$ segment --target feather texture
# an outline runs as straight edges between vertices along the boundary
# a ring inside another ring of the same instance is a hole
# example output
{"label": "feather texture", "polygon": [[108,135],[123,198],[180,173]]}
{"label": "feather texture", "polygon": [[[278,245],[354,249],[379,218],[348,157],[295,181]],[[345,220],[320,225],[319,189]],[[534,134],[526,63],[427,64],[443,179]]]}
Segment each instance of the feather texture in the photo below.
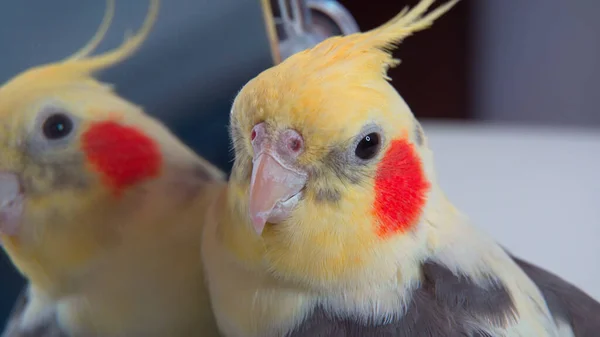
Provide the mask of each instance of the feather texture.
{"label": "feather texture", "polygon": [[65,60],[28,69],[0,87],[0,191],[0,242],[15,266],[28,280],[28,290],[17,305],[3,336],[136,337],[201,335],[210,337],[219,335],[217,329],[204,279],[200,250],[204,216],[213,194],[224,188],[224,174],[183,144],[161,123],[96,79],[97,72],[117,64],[134,53],[147,37],[157,17],[159,0],[151,0],[149,11],[141,29],[116,49],[100,55],[91,55],[109,27],[114,11],[114,0],[109,0],[103,21],[95,36],[80,50]]}
{"label": "feather texture", "polygon": [[[515,260],[490,237],[479,230],[453,206],[437,183],[433,154],[428,147],[426,135],[406,103],[390,84],[387,69],[398,64],[390,52],[398,43],[415,32],[426,28],[458,2],[450,1],[427,13],[434,0],[422,0],[413,8],[404,10],[387,23],[369,32],[330,38],[312,48],[295,54],[249,81],[235,98],[230,116],[235,162],[228,186],[209,215],[203,236],[203,255],[214,312],[220,328],[226,337],[332,336],[523,337],[572,337],[591,326],[585,319],[582,311],[564,304],[572,312],[571,319],[556,319],[556,294],[567,295],[561,291],[551,291],[536,274]],[[255,215],[250,191],[262,188],[262,197],[274,198],[270,191],[291,197],[278,199],[272,208],[259,211],[277,216],[268,219],[259,235],[253,230]],[[281,140],[292,133],[302,145],[292,153]],[[271,170],[261,164],[265,154],[270,157]],[[294,186],[284,183],[295,176]],[[260,141],[255,141],[257,127],[260,132]]]}

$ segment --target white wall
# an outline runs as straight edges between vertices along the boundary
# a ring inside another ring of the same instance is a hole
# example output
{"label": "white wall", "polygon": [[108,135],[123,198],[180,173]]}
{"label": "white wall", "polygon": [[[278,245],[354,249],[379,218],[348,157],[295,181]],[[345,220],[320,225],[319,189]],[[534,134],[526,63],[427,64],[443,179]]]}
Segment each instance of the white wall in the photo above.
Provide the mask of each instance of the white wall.
{"label": "white wall", "polygon": [[424,122],[423,126],[434,154],[439,184],[453,203],[470,218],[474,225],[484,230],[511,252],[552,272],[579,287],[600,301],[600,208],[598,203],[600,162],[600,134],[591,130],[585,132],[577,128],[486,125],[476,124]]}

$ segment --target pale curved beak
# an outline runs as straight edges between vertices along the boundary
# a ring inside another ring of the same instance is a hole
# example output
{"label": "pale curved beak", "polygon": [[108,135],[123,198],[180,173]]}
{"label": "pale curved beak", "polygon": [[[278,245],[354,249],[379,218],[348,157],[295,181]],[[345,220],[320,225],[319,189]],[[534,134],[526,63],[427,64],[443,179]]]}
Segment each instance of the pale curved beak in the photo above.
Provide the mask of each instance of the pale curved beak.
{"label": "pale curved beak", "polygon": [[264,228],[267,222],[275,224],[284,220],[288,217],[299,201],[301,196],[301,192],[307,181],[307,175],[303,172],[286,167],[276,157],[267,152],[262,152],[253,161],[253,167],[250,188],[250,194],[249,207],[250,217],[257,234],[261,235]]}

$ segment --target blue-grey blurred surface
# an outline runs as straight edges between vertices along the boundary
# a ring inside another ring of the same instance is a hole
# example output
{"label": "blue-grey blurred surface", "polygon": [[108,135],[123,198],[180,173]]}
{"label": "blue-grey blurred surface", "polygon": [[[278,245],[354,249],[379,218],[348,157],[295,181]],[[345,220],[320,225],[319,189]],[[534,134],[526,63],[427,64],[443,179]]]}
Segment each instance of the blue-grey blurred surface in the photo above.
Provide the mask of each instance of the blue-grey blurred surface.
{"label": "blue-grey blurred surface", "polygon": [[[163,0],[157,22],[147,41],[135,55],[121,64],[100,74],[100,79],[114,84],[121,95],[145,108],[147,112],[164,120],[177,135],[204,157],[226,170],[230,169],[229,144],[226,130],[231,102],[237,92],[246,81],[273,64],[260,2],[255,0]],[[3,1],[0,5],[0,82],[4,82],[29,67],[63,59],[82,47],[93,35],[101,22],[105,9],[105,1],[55,0],[27,0],[23,1]],[[147,13],[148,1],[117,1],[116,12],[111,28],[97,52],[102,52],[120,46],[126,31],[137,31]],[[13,270],[5,256],[0,254],[0,322],[7,315],[22,284],[22,280]]]}
{"label": "blue-grey blurred surface", "polygon": [[[523,257],[559,273],[595,296],[600,296],[600,269],[596,268],[598,227],[597,185],[599,113],[595,99],[600,89],[600,21],[596,19],[600,2],[593,0],[574,0],[488,1],[462,0],[462,6],[472,8],[459,13],[453,24],[443,17],[432,29],[462,30],[461,19],[469,22],[468,42],[457,46],[469,46],[466,51],[437,56],[453,61],[448,63],[420,62],[422,67],[435,77],[423,77],[421,72],[405,72],[393,82],[437,81],[442,67],[457,69],[453,58],[468,58],[468,99],[472,108],[460,103],[461,109],[472,110],[471,119],[505,125],[493,130],[478,124],[460,126],[441,125],[425,128],[432,141],[443,186],[460,206],[500,241]],[[163,0],[158,20],[146,43],[133,57],[100,75],[101,80],[115,84],[119,93],[161,119],[184,141],[200,154],[226,171],[230,169],[229,144],[226,130],[230,105],[235,95],[245,82],[272,64],[260,0]],[[63,59],[82,47],[96,31],[104,13],[105,1],[52,0],[23,0],[0,2],[0,84],[31,66]],[[117,1],[116,15],[108,35],[97,51],[102,52],[119,46],[127,30],[137,30],[146,14],[148,1]],[[0,323],[9,310],[23,282],[0,252]],[[339,0],[348,6],[362,9],[351,13],[357,20],[373,25],[382,23],[393,15],[380,0],[363,7],[356,5],[362,0]],[[425,90],[411,93],[405,85],[403,95],[411,107],[442,97],[448,90]],[[419,57],[410,56],[428,51],[402,49],[403,69],[414,66],[417,70]],[[450,87],[462,86],[456,77],[446,76]],[[535,131],[542,123],[557,126],[544,132]],[[566,132],[565,125],[590,127]],[[443,107],[431,115],[445,116]],[[431,113],[417,108],[415,114]],[[412,37],[404,46],[417,43]],[[512,132],[517,125],[524,127],[518,132]],[[523,235],[525,226],[532,232]],[[453,43],[440,45],[450,48]],[[562,230],[569,223],[569,231]]]}

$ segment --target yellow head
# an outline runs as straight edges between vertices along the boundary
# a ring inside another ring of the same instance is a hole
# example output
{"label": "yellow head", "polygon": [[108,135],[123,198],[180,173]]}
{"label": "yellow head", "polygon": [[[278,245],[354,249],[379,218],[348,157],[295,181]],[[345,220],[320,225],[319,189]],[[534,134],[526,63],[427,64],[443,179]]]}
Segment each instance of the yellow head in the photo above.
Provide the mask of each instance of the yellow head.
{"label": "yellow head", "polygon": [[[63,61],[30,69],[18,75],[0,88],[0,208],[0,240],[16,266],[37,286],[53,293],[62,291],[61,287],[85,274],[93,263],[101,260],[101,253],[124,244],[125,233],[137,231],[140,241],[148,233],[127,223],[143,222],[139,210],[149,208],[148,217],[156,216],[168,201],[166,197],[158,205],[145,200],[154,198],[158,194],[169,194],[175,200],[186,190],[181,188],[184,179],[193,180],[198,171],[188,163],[198,164],[196,156],[156,121],[143,113],[140,108],[116,95],[109,86],[94,80],[93,74],[116,64],[132,54],[142,44],[152,27],[158,12],[158,0],[152,0],[148,16],[139,32],[127,40],[118,48],[102,55],[88,56],[103,37],[111,21],[114,5],[113,0],[108,2],[105,18],[96,36],[80,51]],[[161,184],[174,186],[158,191]]]}
{"label": "yellow head", "polygon": [[310,49],[294,55],[279,65],[265,71],[247,84],[235,99],[231,115],[231,132],[236,156],[230,187],[236,197],[231,199],[232,206],[250,219],[261,239],[259,245],[268,268],[274,273],[287,278],[322,284],[334,280],[349,279],[381,257],[389,243],[408,235],[421,219],[434,177],[423,133],[408,106],[388,82],[386,70],[399,63],[390,54],[395,44],[416,31],[427,28],[457,2],[451,1],[424,15],[435,0],[423,0],[410,11],[405,10],[386,24],[369,32],[331,38]]}

